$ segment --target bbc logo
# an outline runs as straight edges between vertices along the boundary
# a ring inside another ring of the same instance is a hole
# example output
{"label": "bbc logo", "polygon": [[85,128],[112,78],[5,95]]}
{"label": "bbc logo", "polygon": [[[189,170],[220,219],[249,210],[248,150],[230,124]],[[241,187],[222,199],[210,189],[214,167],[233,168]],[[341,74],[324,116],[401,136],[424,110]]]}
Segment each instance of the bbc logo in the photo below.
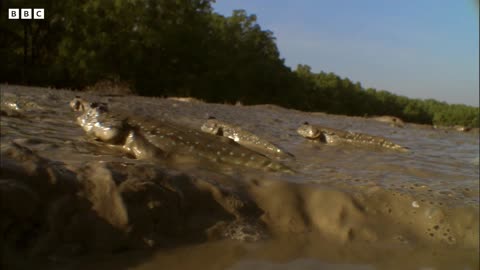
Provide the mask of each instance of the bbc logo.
{"label": "bbc logo", "polygon": [[35,9],[24,8],[20,9],[16,9],[12,8],[14,9],[8,9],[8,19],[44,19],[44,9],[41,8]]}

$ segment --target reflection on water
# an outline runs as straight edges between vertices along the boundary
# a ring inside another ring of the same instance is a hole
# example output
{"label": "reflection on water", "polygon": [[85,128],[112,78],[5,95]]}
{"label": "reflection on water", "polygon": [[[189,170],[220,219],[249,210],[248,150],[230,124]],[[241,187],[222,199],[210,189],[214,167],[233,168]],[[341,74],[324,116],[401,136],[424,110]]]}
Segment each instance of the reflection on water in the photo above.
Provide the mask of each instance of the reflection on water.
{"label": "reflection on water", "polygon": [[[337,222],[363,222],[367,228],[376,228],[373,233],[350,225],[355,233],[345,232],[345,239],[378,239],[391,233],[390,228],[383,231],[371,221],[408,227],[418,219],[435,220],[438,224],[425,222],[399,237],[412,240],[419,232],[425,234],[425,239],[434,238],[443,243],[454,244],[460,242],[475,245],[478,240],[478,228],[468,228],[473,232],[455,236],[450,230],[462,231],[462,223],[449,222],[449,217],[462,217],[465,210],[477,212],[472,223],[478,225],[479,181],[479,168],[478,164],[479,142],[478,133],[465,133],[435,130],[426,126],[408,124],[403,128],[394,127],[368,119],[301,112],[267,105],[259,106],[236,106],[140,97],[91,97],[109,103],[113,109],[120,109],[152,119],[164,118],[182,125],[198,129],[209,115],[240,126],[277,144],[296,156],[295,160],[282,161],[299,172],[294,175],[260,175],[266,179],[250,191],[258,197],[257,203],[265,209],[270,209],[272,201],[262,200],[265,189],[271,197],[279,196],[279,203],[288,203],[288,195],[281,195],[285,190],[280,182],[289,182],[288,191],[296,190],[310,224],[319,228],[334,228],[322,219],[336,219],[319,205],[308,210],[314,202],[329,205],[323,198],[331,195],[333,203],[327,207],[335,208],[335,202],[341,203],[341,196],[325,192],[325,187],[351,192],[356,201],[373,206],[377,212],[391,217],[374,219],[374,212],[368,219],[354,218],[355,214]],[[478,258],[471,252],[454,251],[447,248],[442,250],[398,248],[393,244],[384,249],[373,247],[367,252],[363,246],[346,246],[337,242],[325,248],[323,240],[316,241],[314,237],[285,241],[252,244],[224,242],[206,243],[202,245],[157,253],[134,269],[199,269],[199,265],[206,269],[376,269],[403,269],[411,267],[415,269],[446,269],[466,267],[472,269],[478,264]],[[2,98],[12,98],[35,102],[38,106],[22,109],[21,115],[1,116],[1,147],[12,141],[25,145],[49,159],[75,164],[93,160],[126,162],[122,152],[86,137],[74,121],[74,114],[69,110],[68,103],[76,94],[72,92],[10,87],[2,86]],[[297,127],[305,121],[314,124],[382,136],[412,150],[405,153],[362,146],[332,146],[306,140],[296,134]],[[223,172],[245,180],[259,178],[258,172],[238,168],[231,172]],[[108,262],[94,262],[88,267],[111,266]],[[122,262],[121,258],[113,257],[111,263]],[[326,211],[321,218],[313,213]],[[308,185],[308,188],[294,186],[297,184]],[[133,161],[129,162],[148,163],[148,161]],[[413,257],[420,263],[412,263]],[[194,167],[200,174],[202,169]],[[398,254],[392,259],[390,254]]]}

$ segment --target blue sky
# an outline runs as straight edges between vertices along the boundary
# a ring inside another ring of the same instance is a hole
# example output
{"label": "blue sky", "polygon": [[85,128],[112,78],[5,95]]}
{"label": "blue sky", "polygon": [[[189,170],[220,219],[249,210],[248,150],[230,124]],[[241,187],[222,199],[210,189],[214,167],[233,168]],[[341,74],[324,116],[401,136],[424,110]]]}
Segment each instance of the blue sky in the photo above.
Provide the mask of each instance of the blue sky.
{"label": "blue sky", "polygon": [[458,103],[479,106],[479,12],[475,0],[407,0],[403,1],[385,0],[218,0],[214,7],[215,11],[224,15],[230,15],[233,9],[244,9],[250,14],[256,14],[259,24],[263,29],[272,31],[277,40],[277,45],[287,65],[294,69],[298,63],[310,65],[313,71],[327,71],[361,82],[364,87],[372,87],[415,98],[432,98],[450,103]]}

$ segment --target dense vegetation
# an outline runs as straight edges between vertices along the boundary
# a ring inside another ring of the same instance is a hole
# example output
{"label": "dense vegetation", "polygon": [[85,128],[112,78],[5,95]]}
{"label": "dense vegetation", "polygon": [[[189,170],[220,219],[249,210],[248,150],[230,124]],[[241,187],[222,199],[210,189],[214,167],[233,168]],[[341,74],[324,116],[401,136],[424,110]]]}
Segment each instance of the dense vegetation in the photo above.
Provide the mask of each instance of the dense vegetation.
{"label": "dense vegetation", "polygon": [[365,89],[359,84],[331,73],[313,73],[308,65],[300,65],[293,71],[285,65],[279,54],[273,33],[262,29],[256,22],[256,17],[240,10],[227,17],[214,13],[211,6],[213,0],[39,0],[34,1],[8,0],[0,8],[3,15],[7,8],[36,7],[45,8],[45,20],[7,20],[5,15],[0,18],[0,60],[0,82],[19,83],[74,88],[82,88],[104,79],[114,79],[129,83],[139,95],[154,96],[191,96],[214,102],[241,102],[245,104],[271,103],[297,109],[351,115],[394,115],[411,122],[447,125],[479,126],[479,109],[463,105],[451,105],[433,100],[412,99],[373,89]]}

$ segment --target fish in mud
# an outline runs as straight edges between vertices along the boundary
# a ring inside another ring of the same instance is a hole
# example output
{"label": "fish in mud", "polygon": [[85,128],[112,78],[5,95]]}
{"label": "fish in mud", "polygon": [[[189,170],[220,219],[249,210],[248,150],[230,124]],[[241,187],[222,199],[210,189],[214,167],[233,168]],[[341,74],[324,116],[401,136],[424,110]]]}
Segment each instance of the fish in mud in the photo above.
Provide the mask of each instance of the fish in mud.
{"label": "fish in mud", "polygon": [[[78,96],[77,96],[72,100],[70,101],[69,105],[72,110],[78,112],[85,112],[86,110],[91,109],[91,103],[90,103]],[[102,106],[106,109],[107,106]],[[94,105],[97,104],[96,102]]]}
{"label": "fish in mud", "polygon": [[34,101],[28,100],[23,100],[19,97],[15,95],[9,94],[10,95],[5,94],[0,101],[0,111],[1,115],[8,116],[21,116],[25,113],[32,112],[36,113],[41,112],[51,112],[47,108],[40,105]]}
{"label": "fish in mud", "polygon": [[366,134],[350,132],[316,125],[312,125],[306,122],[297,129],[298,134],[308,139],[321,141],[329,144],[344,143],[348,143],[364,145],[373,145],[400,151],[408,151],[408,148],[401,146],[390,141],[385,138],[378,136],[374,136]]}
{"label": "fish in mud", "polygon": [[243,166],[258,169],[264,169],[272,171],[293,172],[290,168],[261,154],[246,148],[236,143],[221,141],[215,136],[162,120],[156,121],[150,121],[125,114],[114,113],[109,110],[107,105],[103,103],[89,103],[77,98],[70,103],[72,110],[83,111],[82,115],[77,118],[77,122],[84,130],[88,134],[100,140],[111,144],[122,145],[123,149],[137,158],[142,159],[158,158],[157,154],[162,158],[174,155],[181,155],[191,157],[195,159],[206,160],[226,164]]}
{"label": "fish in mud", "polygon": [[376,120],[376,121],[390,124],[391,126],[398,127],[404,127],[405,124],[403,120],[397,117],[393,116],[378,116],[376,117],[371,117],[371,119]]}
{"label": "fish in mud", "polygon": [[266,154],[271,154],[276,155],[282,157],[294,157],[294,155],[284,150],[272,143],[254,134],[239,127],[219,120],[214,117],[210,117],[201,127],[201,131],[215,135],[226,137],[231,139],[239,144],[244,146]]}
{"label": "fish in mud", "polygon": [[77,122],[89,136],[91,136],[101,141],[114,145],[120,145],[124,151],[138,159],[153,159],[161,157],[165,154],[153,145],[149,143],[147,139],[142,136],[136,129],[128,124],[125,117],[119,115],[115,116],[113,113],[109,112],[108,106],[104,103],[96,103],[98,102],[89,103],[77,97],[70,102],[70,107],[75,111],[83,112],[84,113],[77,118]]}

